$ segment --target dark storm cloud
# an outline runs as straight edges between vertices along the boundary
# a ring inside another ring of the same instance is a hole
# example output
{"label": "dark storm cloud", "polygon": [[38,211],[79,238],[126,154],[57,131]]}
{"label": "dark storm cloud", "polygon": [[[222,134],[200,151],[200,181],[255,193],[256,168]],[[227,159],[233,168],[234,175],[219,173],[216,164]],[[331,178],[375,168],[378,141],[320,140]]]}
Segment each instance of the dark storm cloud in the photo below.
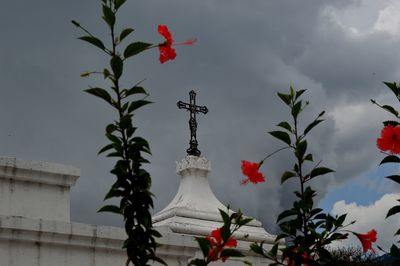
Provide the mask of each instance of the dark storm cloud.
{"label": "dark storm cloud", "polygon": [[[290,204],[290,191],[296,184],[290,182],[283,187],[278,186],[280,173],[287,168],[288,153],[284,153],[266,163],[263,169],[268,181],[260,186],[240,186],[240,161],[244,159],[256,161],[281,145],[266,134],[274,125],[288,118],[288,112],[276,97],[276,92],[293,86],[310,89],[306,96],[312,104],[305,113],[305,120],[310,121],[323,109],[328,110],[327,121],[313,133],[312,150],[329,166],[338,170],[336,180],[331,176],[314,184],[321,189],[321,198],[336,182],[342,182],[361,174],[375,165],[378,156],[373,145],[362,145],[374,139],[378,132],[376,123],[361,127],[362,120],[356,122],[354,131],[342,133],[337,118],[344,115],[333,111],[338,103],[345,106],[364,101],[381,93],[381,79],[394,79],[394,70],[399,68],[397,57],[392,56],[399,43],[398,39],[389,39],[379,32],[355,40],[322,15],[327,6],[325,1],[201,1],[129,1],[121,14],[121,26],[135,26],[136,39],[157,43],[163,41],[156,31],[157,24],[167,24],[177,41],[195,37],[199,40],[193,47],[177,47],[177,59],[160,66],[157,50],[150,51],[133,59],[126,69],[126,84],[146,79],[143,83],[156,103],[139,111],[137,117],[139,132],[150,140],[153,153],[149,170],[153,176],[156,210],[163,208],[174,196],[180,182],[175,173],[175,162],[185,156],[189,134],[187,124],[188,114],[176,108],[176,101],[188,99],[188,91],[194,89],[198,92],[198,104],[209,106],[210,114],[198,116],[200,149],[211,162],[213,170],[210,176],[211,187],[221,201],[258,218],[273,232],[278,211]],[[102,128],[114,118],[111,110],[98,100],[81,92],[88,85],[106,85],[102,79],[80,79],[79,72],[100,69],[108,62],[99,51],[75,39],[81,34],[69,21],[75,19],[102,37],[107,37],[105,25],[101,22],[99,1],[40,1],[27,3],[7,2],[0,11],[0,27],[3,37],[0,47],[0,87],[3,93],[0,102],[2,127],[0,131],[0,144],[4,155],[36,160],[43,160],[75,165],[82,169],[82,175],[72,193],[72,216],[74,220],[91,223],[120,225],[120,217],[95,213],[114,178],[107,173],[113,164],[101,156],[96,156],[97,150],[106,143]],[[330,5],[343,9],[360,1],[329,1]],[[377,110],[371,107],[365,111],[372,113]]]}

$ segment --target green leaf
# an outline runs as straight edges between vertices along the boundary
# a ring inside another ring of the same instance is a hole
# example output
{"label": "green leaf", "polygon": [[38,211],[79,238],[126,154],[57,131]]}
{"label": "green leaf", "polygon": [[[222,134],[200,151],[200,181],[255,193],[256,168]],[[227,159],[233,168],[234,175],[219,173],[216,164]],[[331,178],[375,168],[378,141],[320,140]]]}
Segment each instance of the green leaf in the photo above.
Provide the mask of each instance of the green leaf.
{"label": "green leaf", "polygon": [[113,144],[109,144],[105,146],[98,152],[98,155],[104,152],[113,148]]}
{"label": "green leaf", "polygon": [[204,257],[206,257],[207,256],[209,251],[210,243],[207,239],[199,237],[197,237],[195,238],[198,243],[200,248],[202,252]]}
{"label": "green leaf", "polygon": [[309,217],[312,217],[317,215],[323,211],[323,209],[319,208],[314,208],[316,209],[312,209],[309,214]]}
{"label": "green leaf", "polygon": [[131,89],[127,89],[125,95],[125,97],[135,94],[147,94],[147,93],[143,87],[137,86],[132,87]]}
{"label": "green leaf", "polygon": [[100,212],[111,212],[119,214],[121,214],[121,211],[119,207],[114,205],[108,205],[104,206],[97,211]]}
{"label": "green leaf", "polygon": [[143,100],[139,100],[137,101],[133,101],[130,105],[128,109],[129,114],[130,113],[139,108],[148,104],[152,103],[151,101]]}
{"label": "green leaf", "polygon": [[244,256],[240,251],[235,249],[231,249],[227,248],[228,249],[223,249],[221,253],[221,257],[244,257]]}
{"label": "green leaf", "polygon": [[158,257],[154,255],[150,255],[149,257],[151,261],[152,260],[159,263],[160,264],[165,265],[163,266],[168,266],[168,265],[165,261]]}
{"label": "green leaf", "polygon": [[85,41],[99,48],[104,51],[105,49],[105,47],[101,40],[100,40],[97,38],[93,36],[83,36],[78,38],[78,39]]}
{"label": "green leaf", "polygon": [[400,123],[396,121],[390,120],[386,121],[384,121],[383,124],[385,126],[391,125],[394,126],[400,125]]}
{"label": "green leaf", "polygon": [[292,129],[289,123],[284,121],[282,122],[280,122],[277,126],[281,127],[289,131],[290,132],[292,132]]}
{"label": "green leaf", "polygon": [[116,189],[112,188],[106,195],[104,199],[105,200],[115,197],[122,197],[124,195],[123,191]]}
{"label": "green leaf", "polygon": [[135,127],[130,127],[132,128],[128,128],[127,131],[127,137],[130,138],[135,132],[137,128]]}
{"label": "green leaf", "polygon": [[340,240],[347,239],[347,236],[349,235],[345,234],[339,233],[335,233],[331,235],[329,239],[331,241]]}
{"label": "green leaf", "polygon": [[264,255],[264,251],[262,247],[263,246],[263,242],[264,242],[263,240],[260,244],[259,246],[257,243],[254,243],[250,244],[250,249],[257,254],[262,255]]}
{"label": "green leaf", "polygon": [[285,132],[281,131],[272,131],[267,133],[271,134],[274,137],[288,144],[289,145],[291,144],[291,140],[289,134]]}
{"label": "green leaf", "polygon": [[305,135],[313,128],[321,122],[325,120],[322,119],[319,119],[315,120],[307,126],[303,133],[303,135]]}
{"label": "green leaf", "polygon": [[121,111],[122,109],[122,113],[124,113],[127,109],[129,106],[130,102],[125,102],[122,106]]}
{"label": "green leaf", "polygon": [[400,89],[398,86],[397,88],[396,82],[391,83],[387,82],[383,82],[395,95],[398,98],[400,94]]}
{"label": "green leaf", "polygon": [[300,142],[299,142],[297,146],[295,151],[296,157],[300,160],[304,160],[303,158],[307,150],[307,141],[305,140]]}
{"label": "green leaf", "polygon": [[275,243],[271,249],[268,253],[271,257],[276,258],[278,249],[278,244],[280,243]]}
{"label": "green leaf", "polygon": [[325,213],[322,213],[318,214],[313,218],[317,220],[322,219],[326,219],[327,215]]}
{"label": "green leaf", "polygon": [[92,74],[90,73],[92,72],[86,72],[88,71],[82,73],[81,72],[80,77],[87,77]]}
{"label": "green leaf", "polygon": [[204,260],[200,259],[194,259],[190,261],[188,265],[189,266],[207,266],[207,264]]}
{"label": "green leaf", "polygon": [[278,222],[283,219],[287,217],[294,216],[292,215],[296,215],[299,213],[293,210],[286,210],[281,213],[279,215],[277,219],[277,223]]}
{"label": "green leaf", "polygon": [[281,184],[282,184],[287,180],[297,175],[293,172],[289,171],[286,171],[282,174],[281,179]]}
{"label": "green leaf", "polygon": [[142,52],[147,49],[147,48],[151,46],[151,44],[142,42],[136,42],[129,44],[124,51],[124,57],[125,59],[135,55]]}
{"label": "green leaf", "polygon": [[290,96],[293,98],[295,95],[295,91],[293,87],[291,85],[290,88]]}
{"label": "green leaf", "polygon": [[347,214],[342,214],[344,215],[339,216],[336,221],[335,226],[338,227],[342,226],[342,225],[346,218]]}
{"label": "green leaf", "polygon": [[116,55],[114,56],[113,56],[110,62],[110,65],[113,71],[115,78],[115,79],[119,79],[122,74],[123,70],[123,62],[121,58],[117,55]]}
{"label": "green leaf", "polygon": [[149,143],[144,138],[140,137],[135,137],[131,139],[131,141],[139,144],[146,147],[149,147]]}
{"label": "green leaf", "polygon": [[121,143],[121,139],[114,135],[106,133],[106,137],[111,141],[114,143]]}
{"label": "green leaf", "polygon": [[333,172],[335,171],[325,167],[316,167],[318,168],[314,168],[311,172],[310,175],[310,179],[315,177],[318,176],[326,174],[332,172]]}
{"label": "green leaf", "polygon": [[395,182],[400,184],[400,175],[392,175],[390,176],[386,176],[386,178],[393,180]]}
{"label": "green leaf", "polygon": [[103,19],[109,26],[111,29],[114,26],[116,18],[114,13],[111,9],[111,8],[106,5],[102,5],[103,13]]}
{"label": "green leaf", "polygon": [[229,215],[225,212],[223,210],[219,209],[220,214],[223,220],[224,225],[230,225],[230,219]]}
{"label": "green leaf", "polygon": [[280,93],[278,92],[277,94],[282,101],[287,105],[290,105],[291,99],[291,98],[289,94]]}
{"label": "green leaf", "polygon": [[105,90],[101,88],[92,88],[84,90],[86,92],[100,98],[104,100],[108,103],[112,105],[112,99],[109,93]]}
{"label": "green leaf", "polygon": [[312,162],[313,161],[313,157],[312,154],[307,154],[304,158],[304,160],[307,160]]}
{"label": "green leaf", "polygon": [[400,163],[400,158],[394,155],[389,155],[385,157],[380,163],[380,165],[384,164],[385,163]]}
{"label": "green leaf", "polygon": [[283,233],[282,233],[278,235],[277,235],[274,241],[277,243],[280,243],[278,241],[281,239],[288,237],[288,235]]}
{"label": "green leaf", "polygon": [[103,71],[103,75],[104,79],[108,78],[110,75],[110,73],[108,69],[106,68],[104,68]]}
{"label": "green leaf", "polygon": [[231,230],[230,232],[230,228],[231,227],[223,225],[225,226],[222,226],[220,230],[221,236],[223,240],[224,241],[226,242],[232,235]]}
{"label": "green leaf", "polygon": [[132,126],[132,120],[131,115],[126,115],[121,117],[119,123],[119,128],[120,126],[121,130],[123,130],[127,129],[127,128]]}
{"label": "green leaf", "polygon": [[106,133],[110,134],[117,130],[119,128],[114,124],[111,124],[107,125],[106,129]]}
{"label": "green leaf", "polygon": [[126,1],[127,0],[115,0],[115,8],[118,10]]}
{"label": "green leaf", "polygon": [[299,98],[306,90],[305,89],[301,89],[303,90],[296,91],[295,100]]}
{"label": "green leaf", "polygon": [[150,230],[151,235],[152,235],[157,238],[161,238],[162,236],[158,231],[151,229],[153,230]]}
{"label": "green leaf", "polygon": [[386,216],[386,218],[387,218],[395,214],[400,212],[400,205],[396,205],[398,206],[395,206],[390,209],[389,210]]}
{"label": "green leaf", "polygon": [[390,254],[394,257],[399,259],[400,257],[400,250],[397,246],[393,244],[391,247],[390,252]]}
{"label": "green leaf", "polygon": [[302,103],[302,101],[300,101],[296,103],[293,107],[291,112],[295,120],[296,118],[297,120],[298,115],[301,111]]}
{"label": "green leaf", "polygon": [[120,40],[120,42],[124,39],[131,33],[135,30],[131,28],[126,28],[123,30],[122,31],[119,38]]}
{"label": "green leaf", "polygon": [[241,219],[237,224],[241,226],[242,226],[247,224],[253,220],[253,218],[245,218]]}
{"label": "green leaf", "polygon": [[399,112],[398,114],[398,110],[397,112],[392,106],[388,105],[383,105],[382,108],[396,116],[398,116]]}

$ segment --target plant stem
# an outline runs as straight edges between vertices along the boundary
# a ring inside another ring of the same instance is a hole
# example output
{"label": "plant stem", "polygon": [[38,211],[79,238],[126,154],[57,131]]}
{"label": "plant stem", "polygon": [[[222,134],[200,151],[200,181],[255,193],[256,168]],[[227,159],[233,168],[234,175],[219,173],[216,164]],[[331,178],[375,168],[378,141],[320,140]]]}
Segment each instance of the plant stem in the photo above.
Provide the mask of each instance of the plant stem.
{"label": "plant stem", "polygon": [[[302,171],[302,162],[300,157],[299,159],[297,155],[298,169],[298,175],[300,183],[300,188],[301,198],[304,202],[304,183]],[[297,117],[295,117],[292,112],[292,114],[294,122],[294,131],[296,143],[295,141],[295,153],[301,138],[299,138],[298,134]],[[307,219],[305,214],[304,211],[301,214],[302,218],[303,230],[304,235],[306,236],[308,235],[307,224]],[[291,106],[292,110],[296,102],[292,100]]]}
{"label": "plant stem", "polygon": [[285,146],[287,147],[283,147],[276,150],[268,155],[260,161],[259,165],[261,168],[261,166],[264,162],[267,159],[277,153],[285,149],[292,148],[294,147],[290,146]]}

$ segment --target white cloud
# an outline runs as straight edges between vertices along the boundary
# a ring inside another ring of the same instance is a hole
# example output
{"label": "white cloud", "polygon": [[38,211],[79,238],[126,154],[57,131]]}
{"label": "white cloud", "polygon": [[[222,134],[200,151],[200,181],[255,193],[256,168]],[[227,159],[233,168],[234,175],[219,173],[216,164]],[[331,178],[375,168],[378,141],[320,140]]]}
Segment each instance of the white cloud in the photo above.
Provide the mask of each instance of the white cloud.
{"label": "white cloud", "polygon": [[386,32],[394,36],[400,37],[400,18],[398,15],[400,12],[400,2],[398,1],[389,1],[388,5],[384,8],[385,9],[380,10],[378,18],[373,28],[374,30]]}
{"label": "white cloud", "polygon": [[[394,234],[400,226],[400,218],[398,214],[385,219],[388,210],[399,202],[395,201],[400,198],[400,194],[396,194],[387,194],[372,204],[367,206],[359,205],[353,202],[351,203],[347,203],[343,200],[335,203],[331,213],[334,215],[339,215],[347,212],[347,217],[345,223],[356,220],[355,224],[348,227],[347,230],[364,233],[374,228],[378,233],[378,239],[374,246],[378,245],[387,250],[397,239],[394,238]],[[333,246],[361,246],[357,238],[349,235],[349,239],[336,244]]]}
{"label": "white cloud", "polygon": [[[333,111],[329,113],[334,118],[335,122],[335,126],[339,132],[339,134],[348,135],[359,134],[359,132],[367,130],[376,125],[380,125],[380,124],[384,117],[385,113],[378,110],[371,105],[371,102],[365,101],[366,102],[361,102],[349,104],[348,103],[335,105]],[[368,123],[365,123],[365,118],[368,117]]]}
{"label": "white cloud", "polygon": [[400,18],[398,15],[400,12],[400,2],[397,0],[383,0],[379,1],[371,0],[366,0],[362,1],[355,1],[344,6],[339,6],[329,5],[323,10],[322,15],[325,21],[346,33],[350,37],[363,37],[367,35],[382,32],[387,33],[395,37],[400,37]]}

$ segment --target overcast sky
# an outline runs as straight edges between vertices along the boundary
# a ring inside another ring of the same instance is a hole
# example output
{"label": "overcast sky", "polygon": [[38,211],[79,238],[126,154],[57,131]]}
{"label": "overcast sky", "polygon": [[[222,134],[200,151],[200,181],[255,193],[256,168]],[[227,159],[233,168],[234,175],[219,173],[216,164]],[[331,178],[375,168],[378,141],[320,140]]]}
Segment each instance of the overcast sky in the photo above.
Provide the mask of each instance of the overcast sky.
{"label": "overcast sky", "polygon": [[[276,232],[275,221],[281,209],[290,206],[295,182],[289,182],[283,187],[278,186],[281,172],[292,166],[287,164],[291,154],[283,152],[264,164],[262,169],[268,181],[259,185],[240,186],[240,160],[257,161],[282,145],[266,133],[282,120],[289,119],[289,113],[276,96],[276,91],[287,91],[290,85],[308,90],[304,97],[312,102],[303,117],[306,123],[322,110],[326,110],[326,121],[314,130],[309,145],[316,158],[322,159],[325,166],[335,169],[336,173],[313,182],[318,189],[320,206],[335,213],[353,211],[353,219],[364,219],[353,230],[365,231],[375,227],[378,231],[380,244],[386,247],[395,240],[390,237],[400,225],[398,216],[387,222],[383,216],[399,194],[399,189],[382,176],[397,169],[378,169],[377,164],[382,157],[375,145],[383,120],[389,117],[369,102],[373,98],[391,104],[395,100],[381,81],[399,81],[400,3],[395,0],[339,0],[335,1],[305,0],[301,1],[271,0],[242,1],[238,0],[149,0],[127,2],[120,14],[120,26],[133,26],[136,30],[131,39],[158,43],[164,40],[157,32],[157,24],[167,24],[175,39],[180,40],[196,37],[198,41],[193,47],[178,46],[176,60],[161,65],[158,61],[158,51],[154,49],[136,57],[126,70],[126,81],[135,82],[146,79],[143,83],[155,103],[138,112],[136,121],[140,131],[150,142],[153,154],[149,169],[153,178],[152,190],[155,194],[155,212],[165,207],[176,193],[179,183],[175,170],[175,162],[184,158],[189,139],[188,114],[175,106],[178,100],[188,101],[188,91],[196,90],[198,104],[208,106],[209,114],[198,116],[198,138],[202,154],[211,161],[213,170],[209,178],[210,185],[220,200],[262,221],[267,231]],[[72,191],[72,220],[79,222],[114,225],[121,225],[121,217],[96,213],[114,177],[108,174],[113,162],[95,154],[106,142],[103,129],[116,115],[103,102],[81,91],[89,86],[108,85],[101,79],[84,79],[79,77],[80,72],[102,69],[108,60],[99,51],[76,39],[82,34],[69,22],[74,18],[98,36],[107,38],[106,28],[100,17],[100,1],[92,0],[81,1],[40,0],[36,1],[5,1],[0,10],[0,30],[2,34],[0,45],[0,146],[2,155],[28,160],[49,161],[81,167],[82,175]],[[382,219],[373,220],[374,208],[382,209]]]}

